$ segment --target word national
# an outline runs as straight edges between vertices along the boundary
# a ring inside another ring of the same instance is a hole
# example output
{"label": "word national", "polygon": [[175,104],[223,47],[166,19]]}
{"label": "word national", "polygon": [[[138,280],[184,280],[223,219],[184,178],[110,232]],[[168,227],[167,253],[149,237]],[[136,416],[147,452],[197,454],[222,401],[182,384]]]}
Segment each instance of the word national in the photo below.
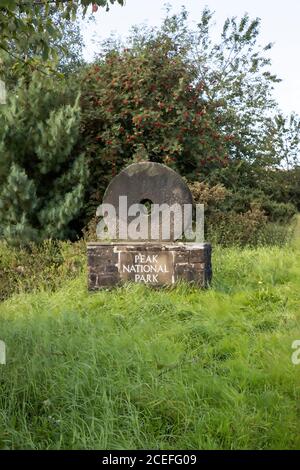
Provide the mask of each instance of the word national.
{"label": "word national", "polygon": [[158,278],[159,273],[168,273],[167,265],[159,264],[158,255],[146,255],[138,254],[140,255],[135,255],[134,264],[123,264],[122,269],[122,273],[134,273],[135,277],[134,278],[135,282],[156,283],[159,281]]}
{"label": "word national", "polygon": [[172,169],[160,163],[147,161],[135,163],[128,166],[112,179],[104,194],[102,203],[97,210],[97,241],[87,243],[88,267],[88,287],[91,291],[120,285],[132,282],[143,283],[156,288],[175,284],[179,282],[188,282],[200,288],[208,288],[212,276],[211,259],[211,244],[204,242],[204,205],[195,203],[191,192],[184,179]]}

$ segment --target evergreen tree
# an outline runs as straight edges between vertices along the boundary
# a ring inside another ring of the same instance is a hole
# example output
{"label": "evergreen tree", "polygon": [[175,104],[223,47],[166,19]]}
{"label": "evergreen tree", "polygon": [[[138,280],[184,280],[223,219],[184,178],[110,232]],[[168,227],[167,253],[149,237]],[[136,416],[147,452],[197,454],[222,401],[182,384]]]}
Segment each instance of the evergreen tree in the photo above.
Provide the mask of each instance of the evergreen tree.
{"label": "evergreen tree", "polygon": [[39,241],[46,238],[64,238],[71,235],[70,225],[81,209],[83,202],[87,172],[84,156],[76,154],[76,144],[78,140],[80,116],[79,97],[72,96],[72,88],[65,83],[35,72],[30,82],[20,81],[15,90],[8,98],[7,104],[0,107],[0,236],[14,243],[26,243],[30,241]]}

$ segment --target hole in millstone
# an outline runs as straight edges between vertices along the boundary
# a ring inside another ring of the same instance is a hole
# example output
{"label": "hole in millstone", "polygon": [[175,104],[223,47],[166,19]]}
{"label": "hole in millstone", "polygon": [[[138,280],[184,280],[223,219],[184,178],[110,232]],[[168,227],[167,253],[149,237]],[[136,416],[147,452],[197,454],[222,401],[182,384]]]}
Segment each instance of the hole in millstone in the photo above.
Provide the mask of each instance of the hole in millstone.
{"label": "hole in millstone", "polygon": [[150,216],[152,208],[152,206],[153,202],[149,199],[144,199],[140,201],[140,204],[144,206],[144,210],[146,215]]}

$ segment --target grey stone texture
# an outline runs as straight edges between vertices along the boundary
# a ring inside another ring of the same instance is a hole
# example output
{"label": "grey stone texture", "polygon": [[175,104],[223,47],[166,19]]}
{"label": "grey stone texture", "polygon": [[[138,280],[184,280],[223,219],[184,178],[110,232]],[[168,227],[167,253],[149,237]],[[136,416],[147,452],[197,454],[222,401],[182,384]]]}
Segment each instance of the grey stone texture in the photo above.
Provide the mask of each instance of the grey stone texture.
{"label": "grey stone texture", "polygon": [[187,281],[201,287],[208,287],[212,277],[211,260],[211,245],[207,243],[202,244],[180,243],[119,243],[104,243],[94,242],[87,245],[88,257],[88,284],[89,290],[95,290],[113,287],[131,281],[156,286],[171,285],[179,281]]}
{"label": "grey stone texture", "polygon": [[[211,259],[211,245],[207,243],[188,243],[176,241],[180,239],[183,232],[192,223],[192,212],[181,225],[176,223],[176,232],[172,223],[168,224],[166,216],[155,218],[146,213],[142,215],[151,220],[150,226],[145,232],[147,239],[135,241],[128,239],[124,240],[117,234],[116,240],[109,242],[93,242],[87,244],[88,262],[88,289],[93,290],[109,288],[129,282],[142,283],[156,287],[175,284],[180,281],[186,281],[204,288],[208,286],[212,278]],[[150,162],[143,162],[130,165],[119,173],[110,183],[103,198],[103,203],[113,205],[118,221],[121,217],[119,210],[119,196],[127,196],[127,208],[135,204],[143,204],[148,203],[171,206],[177,205],[177,214],[182,212],[183,205],[193,205],[192,194],[183,179],[175,172],[164,165]],[[135,217],[130,217],[126,210],[121,223],[130,224]],[[158,229],[159,236],[157,240],[150,240],[153,227]],[[170,232],[166,240],[162,235],[162,228],[170,227]]]}
{"label": "grey stone texture", "polygon": [[[193,205],[193,197],[185,181],[173,170],[162,164],[151,162],[141,162],[132,164],[125,168],[111,181],[104,195],[103,203],[113,205],[116,211],[117,218],[120,218],[119,209],[119,196],[127,196],[127,203],[128,207],[134,204],[140,204],[144,201],[150,201],[154,204],[166,204],[170,206],[176,205],[180,211],[186,203]],[[157,224],[159,236],[158,240],[162,239],[161,228],[162,223],[160,218],[158,217],[156,222],[152,220],[151,224]],[[166,240],[164,237],[164,241],[175,241],[174,230],[171,223],[170,237]],[[181,231],[176,238],[180,239],[184,230],[191,222],[186,219]],[[128,216],[124,222],[128,225],[135,217]],[[122,238],[118,237],[119,241]]]}

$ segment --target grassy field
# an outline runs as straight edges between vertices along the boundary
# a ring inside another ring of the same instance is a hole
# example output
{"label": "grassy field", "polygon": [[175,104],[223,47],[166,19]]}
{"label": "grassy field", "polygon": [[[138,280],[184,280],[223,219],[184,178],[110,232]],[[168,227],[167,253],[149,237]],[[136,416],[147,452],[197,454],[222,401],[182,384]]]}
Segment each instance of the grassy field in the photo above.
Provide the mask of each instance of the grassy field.
{"label": "grassy field", "polygon": [[300,248],[299,233],[292,246],[284,248],[232,249],[215,248],[213,257],[214,279],[211,289],[202,292],[183,284],[173,289],[156,291],[139,285],[129,285],[111,292],[87,293],[84,274],[65,284],[54,293],[45,291],[32,294],[20,294],[0,304],[0,338],[7,344],[7,365],[0,367],[0,449],[125,449],[129,448],[190,449],[300,449],[300,367],[292,364],[292,342],[300,337]]}

